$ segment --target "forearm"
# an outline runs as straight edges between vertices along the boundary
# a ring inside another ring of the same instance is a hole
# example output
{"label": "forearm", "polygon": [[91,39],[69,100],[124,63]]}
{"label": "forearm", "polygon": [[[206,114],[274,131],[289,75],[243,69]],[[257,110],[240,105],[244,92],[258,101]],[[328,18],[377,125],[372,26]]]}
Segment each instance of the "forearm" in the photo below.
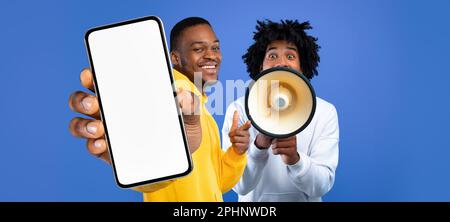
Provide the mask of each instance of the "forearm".
{"label": "forearm", "polygon": [[192,154],[200,145],[202,140],[202,132],[200,120],[200,115],[183,115],[184,125],[186,131],[189,148]]}
{"label": "forearm", "polygon": [[[255,137],[254,132],[250,130],[249,146],[247,154],[243,154],[247,157],[247,163],[242,169],[243,173],[238,180],[236,184],[234,184],[233,190],[240,194],[248,193],[256,186],[257,182],[261,176],[262,170],[267,161],[268,155],[266,151],[261,152],[262,155],[251,155],[255,153],[252,149],[259,149],[255,147],[253,142]],[[229,106],[226,112],[225,119],[222,130],[222,146],[224,149],[232,146],[229,135],[230,131],[233,121],[233,115],[236,110],[240,113],[246,113],[243,109],[239,104],[235,102]],[[241,119],[241,124],[246,122],[246,119]],[[256,168],[257,172],[252,171]]]}
{"label": "forearm", "polygon": [[[245,195],[255,188],[261,178],[264,167],[266,165],[268,158],[268,149],[260,149],[256,147],[254,143],[254,139],[250,139],[249,148],[247,154],[247,163],[244,169],[243,175],[237,183],[233,188],[235,192],[241,195]],[[230,147],[231,145],[230,139],[228,135],[229,135],[229,126],[228,122],[225,122],[222,132],[222,139],[223,143],[222,147]],[[255,138],[252,135],[251,138]]]}
{"label": "forearm", "polygon": [[[333,176],[331,170],[324,166],[318,165],[310,161],[308,157],[301,157],[302,164],[296,164],[288,166],[287,167],[288,174],[291,180],[298,189],[303,192],[310,197],[321,197],[331,189],[334,179],[334,173]],[[310,163],[304,163],[308,161]]]}
{"label": "forearm", "polygon": [[300,159],[296,164],[286,166],[286,169],[291,180],[300,191],[311,197],[320,197],[326,194],[333,186],[338,159],[338,150],[337,141],[330,140],[326,141],[322,141],[320,148],[325,151],[327,147],[329,152],[319,153],[313,153],[313,155],[309,156],[299,151]]}
{"label": "forearm", "polygon": [[326,118],[319,119],[318,125],[320,125],[321,131],[318,131],[318,135],[313,143],[312,143],[310,151],[307,156],[305,153],[299,152],[300,160],[295,164],[291,166],[287,166],[286,169],[291,180],[299,190],[311,197],[320,197],[327,193],[332,187],[334,183],[336,169],[338,164],[339,152],[339,132],[337,112],[334,107],[331,107]]}
{"label": "forearm", "polygon": [[267,149],[260,149],[255,146],[252,142],[249,148],[248,154],[247,164],[245,168],[244,173],[241,179],[238,183],[234,188],[235,192],[241,195],[245,195],[254,189],[259,182],[261,178],[263,170],[267,163],[269,154]]}
{"label": "forearm", "polygon": [[230,146],[225,153],[219,149],[219,152],[223,152],[220,158],[220,162],[221,166],[219,167],[220,173],[220,178],[221,190],[223,193],[228,191],[236,185],[242,176],[247,162],[247,155],[238,153],[233,146]]}

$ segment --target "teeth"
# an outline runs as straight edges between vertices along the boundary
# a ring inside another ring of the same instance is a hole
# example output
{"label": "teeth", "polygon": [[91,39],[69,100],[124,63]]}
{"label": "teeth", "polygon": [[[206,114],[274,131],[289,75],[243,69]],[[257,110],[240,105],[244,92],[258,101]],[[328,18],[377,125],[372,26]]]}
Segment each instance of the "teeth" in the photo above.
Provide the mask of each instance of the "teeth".
{"label": "teeth", "polygon": [[202,66],[203,69],[211,69],[215,68],[215,65],[211,65],[213,66]]}

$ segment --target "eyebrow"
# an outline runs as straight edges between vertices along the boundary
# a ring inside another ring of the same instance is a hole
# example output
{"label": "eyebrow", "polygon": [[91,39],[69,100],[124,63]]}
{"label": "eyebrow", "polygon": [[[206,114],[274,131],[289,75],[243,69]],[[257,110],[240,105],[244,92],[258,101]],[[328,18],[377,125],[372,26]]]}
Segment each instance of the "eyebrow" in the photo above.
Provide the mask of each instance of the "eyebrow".
{"label": "eyebrow", "polygon": [[276,49],[278,48],[275,47],[271,47],[267,49],[266,52]]}
{"label": "eyebrow", "polygon": [[[191,43],[190,46],[192,46],[196,44],[207,44],[207,42],[203,41],[195,41]],[[212,43],[219,43],[219,40],[216,40]]]}
{"label": "eyebrow", "polygon": [[297,52],[298,51],[297,48],[291,47],[286,47],[286,48]]}
{"label": "eyebrow", "polygon": [[[292,50],[298,52],[298,51],[295,47],[291,47],[287,46],[286,49]],[[270,51],[271,50],[277,49],[277,47],[271,47],[269,48],[268,48],[266,52]]]}

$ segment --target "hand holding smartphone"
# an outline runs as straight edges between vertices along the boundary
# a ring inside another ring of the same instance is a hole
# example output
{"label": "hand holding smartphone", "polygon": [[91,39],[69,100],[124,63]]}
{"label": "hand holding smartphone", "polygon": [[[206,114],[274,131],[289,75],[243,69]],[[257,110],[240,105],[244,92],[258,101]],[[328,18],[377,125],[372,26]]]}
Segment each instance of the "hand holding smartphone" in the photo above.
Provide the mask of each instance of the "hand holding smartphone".
{"label": "hand holding smartphone", "polygon": [[94,84],[99,103],[101,117],[117,184],[123,188],[127,188],[175,178],[187,175],[193,169],[185,131],[173,84],[172,68],[169,57],[162,23],[160,19],[154,16],[143,18],[137,19],[91,29],[86,33],[85,40],[94,80]]}

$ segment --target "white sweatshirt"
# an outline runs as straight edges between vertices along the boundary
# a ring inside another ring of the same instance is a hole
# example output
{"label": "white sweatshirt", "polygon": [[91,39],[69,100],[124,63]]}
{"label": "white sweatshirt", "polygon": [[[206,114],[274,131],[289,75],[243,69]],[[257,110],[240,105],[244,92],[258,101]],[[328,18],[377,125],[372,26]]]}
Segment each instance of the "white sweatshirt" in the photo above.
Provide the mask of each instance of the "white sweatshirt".
{"label": "white sweatshirt", "polygon": [[[334,106],[324,100],[317,97],[317,104],[315,114],[310,124],[301,132],[297,136],[297,149],[301,159],[296,164],[290,165],[286,165],[282,160],[279,155],[273,155],[271,149],[260,150],[254,145],[254,141],[258,132],[254,127],[250,127],[250,144],[248,152],[248,161],[243,176],[233,189],[239,196],[239,201],[261,201],[268,202],[275,201],[279,202],[288,201],[322,201],[321,197],[327,193],[333,186],[338,159],[339,152],[338,148],[339,136],[338,118],[336,110]],[[239,126],[246,122],[248,119],[245,112],[245,97],[240,97],[230,105],[227,109],[222,130],[222,139],[223,143],[222,147],[229,147],[231,144],[228,136],[229,130],[232,124],[233,111],[238,110],[239,114]]]}

